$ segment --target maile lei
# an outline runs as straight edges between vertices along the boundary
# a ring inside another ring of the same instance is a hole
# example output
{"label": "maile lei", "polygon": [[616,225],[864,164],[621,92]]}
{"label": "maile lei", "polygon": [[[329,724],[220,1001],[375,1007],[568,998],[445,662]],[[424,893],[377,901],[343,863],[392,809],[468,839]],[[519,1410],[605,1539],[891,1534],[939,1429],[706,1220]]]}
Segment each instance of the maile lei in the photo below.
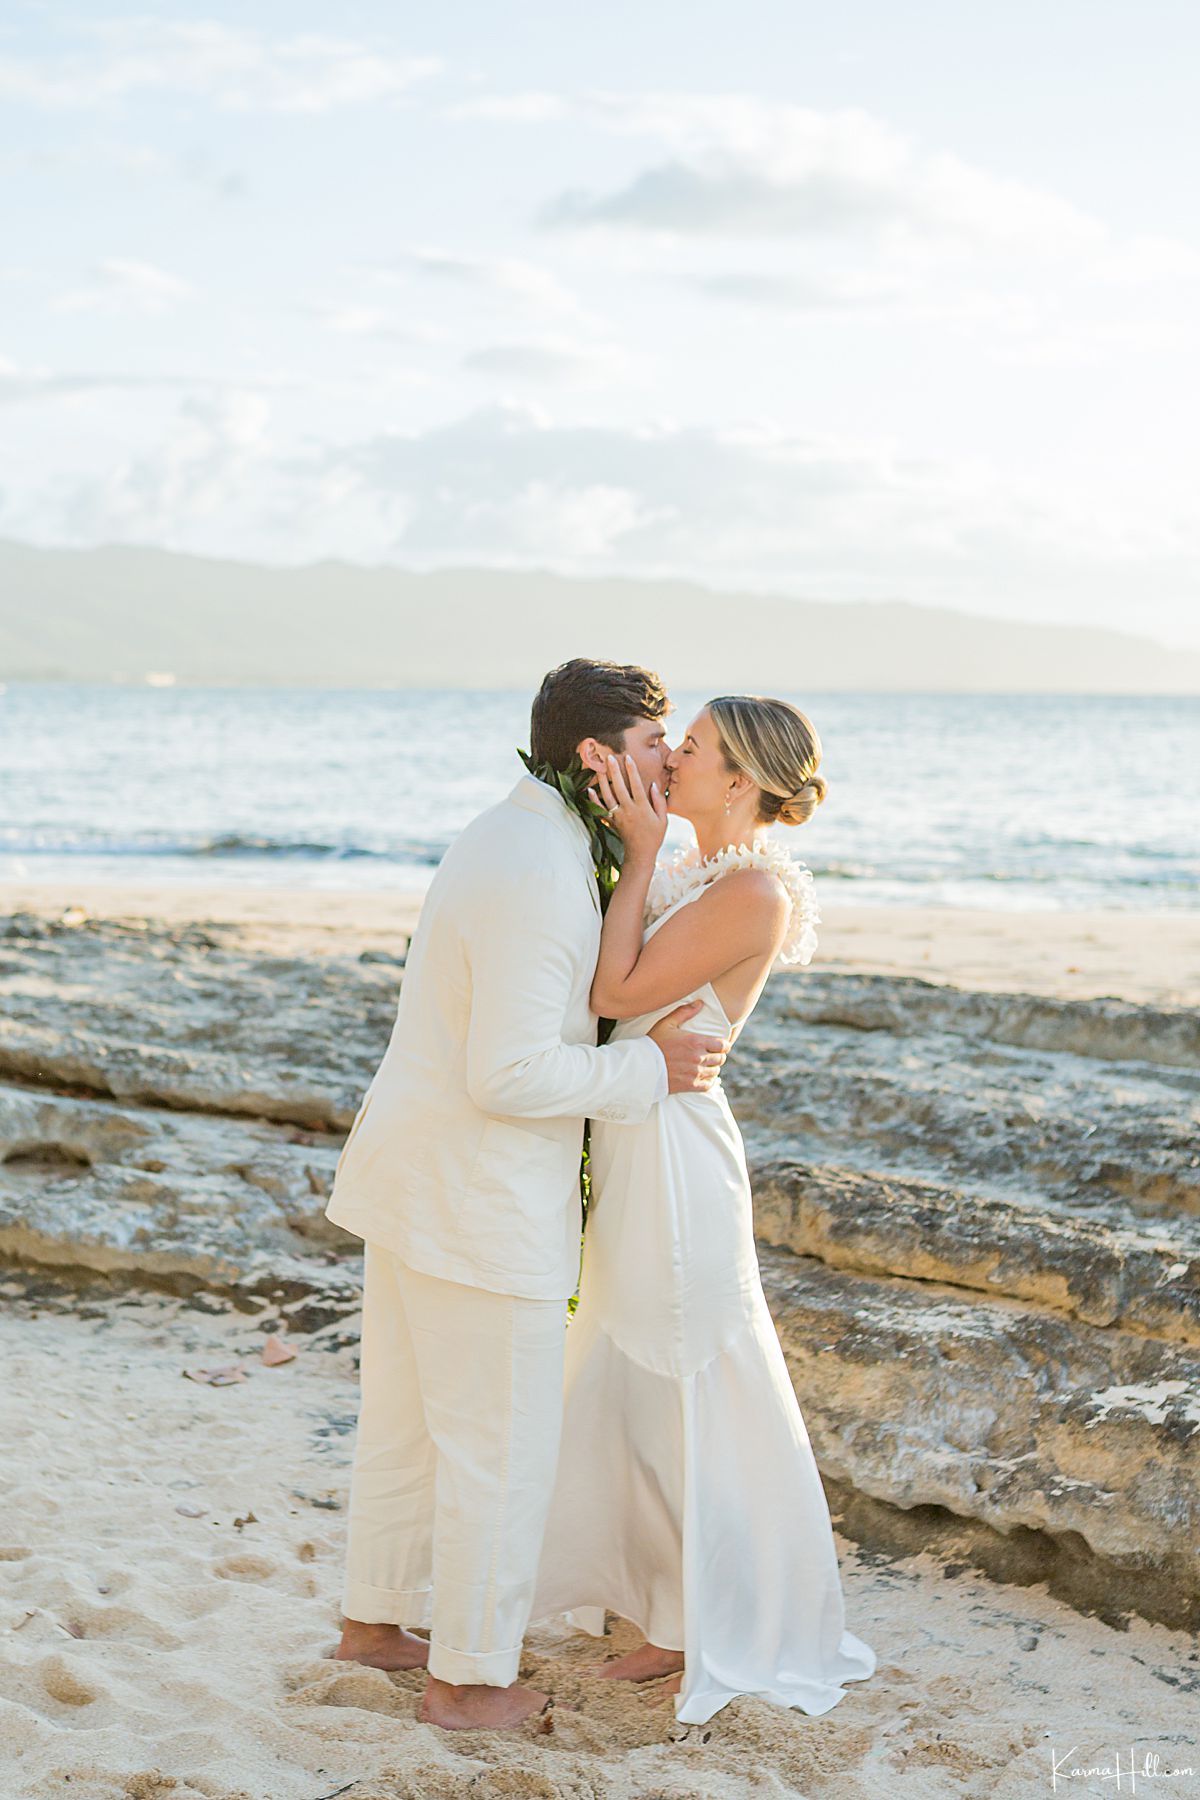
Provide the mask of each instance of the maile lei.
{"label": "maile lei", "polygon": [[[528,752],[517,750],[522,762],[529,773],[558,792],[571,812],[581,820],[587,830],[602,914],[606,910],[618,878],[624,855],[624,843],[610,822],[593,786],[593,772],[585,768],[577,753],[564,771],[546,762],[534,763]],[[580,1189],[585,1229],[590,1196],[590,1122],[585,1120],[580,1171]],[[605,1043],[613,1027],[613,1021],[601,1019],[598,1028],[598,1042]],[[575,1305],[574,1297],[570,1303],[571,1312]]]}
{"label": "maile lei", "polygon": [[547,762],[534,763],[528,752],[517,750],[522,762],[531,775],[558,791],[569,809],[581,820],[587,830],[602,912],[606,910],[623,862],[624,846],[620,836],[610,822],[593,785],[594,773],[585,768],[576,752],[566,770],[557,769]]}

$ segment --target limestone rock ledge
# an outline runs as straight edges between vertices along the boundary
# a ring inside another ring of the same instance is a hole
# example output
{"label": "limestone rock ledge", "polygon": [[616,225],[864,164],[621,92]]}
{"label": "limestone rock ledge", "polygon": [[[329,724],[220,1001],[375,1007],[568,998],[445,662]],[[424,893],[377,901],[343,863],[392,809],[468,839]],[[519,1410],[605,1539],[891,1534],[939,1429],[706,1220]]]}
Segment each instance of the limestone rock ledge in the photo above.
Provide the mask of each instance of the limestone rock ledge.
{"label": "limestone rock ledge", "polygon": [[778,1159],[757,1164],[753,1172],[756,1235],[760,1243],[788,1249],[842,1270],[951,1284],[965,1289],[1039,1303],[1095,1326],[1111,1326],[1200,1348],[1200,1219],[1155,1220],[1114,1201],[1100,1214],[1077,1216],[1034,1195],[1025,1203],[899,1176],[884,1176],[826,1164],[804,1164]]}
{"label": "limestone rock ledge", "polygon": [[359,1304],[358,1268],[352,1257],[362,1246],[323,1216],[341,1139],[260,1121],[130,1107],[0,1086],[0,1259],[114,1277],[184,1293],[203,1287],[247,1295],[282,1292],[305,1303],[307,1317],[343,1315]]}
{"label": "limestone rock ledge", "polygon": [[1150,1614],[1192,1629],[1200,1624],[1200,1356],[1151,1339],[1088,1327],[1045,1310],[973,1296],[936,1284],[848,1274],[785,1251],[764,1249],[761,1259],[767,1294],[819,1466],[828,1479],[901,1509],[932,1505],[1005,1534],[1024,1528],[1082,1542],[1092,1555],[1139,1582],[1120,1584],[1133,1597],[1142,1585]]}
{"label": "limestone rock ledge", "polygon": [[390,1033],[397,1002],[401,967],[372,956],[269,956],[243,950],[236,925],[168,927],[149,921],[86,920],[73,926],[18,913],[0,931],[0,1079],[72,1090],[129,1103],[249,1116],[346,1131]]}

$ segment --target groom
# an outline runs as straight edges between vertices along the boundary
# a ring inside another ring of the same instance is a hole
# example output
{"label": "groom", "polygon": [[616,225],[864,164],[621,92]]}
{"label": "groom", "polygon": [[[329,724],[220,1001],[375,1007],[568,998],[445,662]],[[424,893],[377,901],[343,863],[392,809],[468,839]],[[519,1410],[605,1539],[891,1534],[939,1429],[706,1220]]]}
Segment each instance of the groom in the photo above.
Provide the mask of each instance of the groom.
{"label": "groom", "polygon": [[[681,1030],[700,1002],[679,1007],[644,1037],[598,1046],[589,996],[602,919],[586,827],[555,788],[526,772],[504,800],[473,820],[450,847],[430,886],[408,956],[392,1038],[348,1134],[326,1216],[365,1240],[360,1413],[351,1487],[341,1657],[392,1670],[429,1664],[421,1719],[448,1728],[505,1727],[546,1709],[547,1696],[516,1682],[558,1456],[566,1305],[577,1284],[580,1234],[579,1162],[585,1117],[638,1124],[666,1094],[706,1089],[717,1078],[728,1044]],[[531,710],[531,763],[566,770],[577,753],[586,768],[599,772],[610,753],[634,757],[646,787],[665,784],[667,696],[657,677],[642,668],[576,659],[547,674]],[[430,1626],[429,1643],[407,1628]]]}

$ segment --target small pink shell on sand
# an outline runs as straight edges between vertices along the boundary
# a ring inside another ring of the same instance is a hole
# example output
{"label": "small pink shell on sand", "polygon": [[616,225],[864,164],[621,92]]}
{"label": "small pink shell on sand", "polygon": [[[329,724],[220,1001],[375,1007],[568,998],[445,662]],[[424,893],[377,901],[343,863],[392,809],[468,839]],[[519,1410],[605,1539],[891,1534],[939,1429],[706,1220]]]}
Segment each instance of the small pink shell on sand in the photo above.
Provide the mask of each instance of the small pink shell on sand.
{"label": "small pink shell on sand", "polygon": [[267,1337],[262,1350],[261,1359],[266,1366],[277,1366],[296,1359],[297,1351],[285,1343],[274,1333]]}

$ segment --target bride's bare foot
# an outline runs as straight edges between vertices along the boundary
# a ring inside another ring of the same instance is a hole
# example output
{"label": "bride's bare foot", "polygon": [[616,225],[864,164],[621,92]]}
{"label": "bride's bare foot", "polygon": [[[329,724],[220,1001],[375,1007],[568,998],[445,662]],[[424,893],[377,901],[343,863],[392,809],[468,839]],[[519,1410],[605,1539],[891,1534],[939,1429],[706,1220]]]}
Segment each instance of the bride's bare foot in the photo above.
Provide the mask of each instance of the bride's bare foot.
{"label": "bride's bare foot", "polygon": [[648,1707],[666,1706],[681,1691],[683,1676],[681,1672],[658,1683],[647,1684],[646,1691],[637,1697]]}
{"label": "bride's bare foot", "polygon": [[602,1679],[639,1682],[656,1680],[668,1675],[681,1673],[684,1667],[684,1656],[682,1651],[661,1648],[647,1642],[635,1650],[607,1663],[594,1667],[588,1672]]}
{"label": "bride's bare foot", "polygon": [[427,1640],[393,1624],[367,1623],[344,1619],[341,1639],[334,1653],[335,1659],[352,1661],[386,1671],[405,1671],[426,1666],[430,1649]]}
{"label": "bride's bare foot", "polygon": [[549,1729],[551,1700],[545,1693],[516,1684],[504,1688],[482,1685],[453,1685],[429,1676],[418,1715],[420,1720],[450,1730],[503,1729],[519,1726],[527,1720],[544,1720]]}

